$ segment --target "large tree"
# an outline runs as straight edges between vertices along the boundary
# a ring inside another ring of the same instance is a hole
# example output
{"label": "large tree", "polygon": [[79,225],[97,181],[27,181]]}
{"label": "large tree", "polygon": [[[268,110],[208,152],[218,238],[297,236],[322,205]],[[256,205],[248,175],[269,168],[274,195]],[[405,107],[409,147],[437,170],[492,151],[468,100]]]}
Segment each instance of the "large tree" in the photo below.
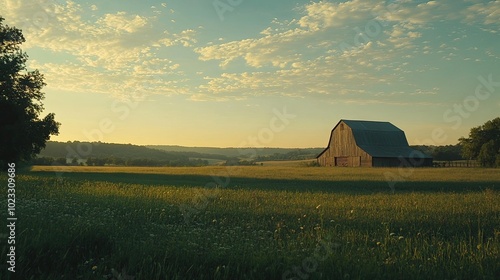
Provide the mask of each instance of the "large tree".
{"label": "large tree", "polygon": [[498,117],[485,123],[481,126],[475,127],[471,129],[468,138],[460,138],[459,141],[462,146],[462,154],[465,159],[477,159],[483,167],[491,167],[496,165],[496,159],[500,157],[500,117]]}
{"label": "large tree", "polygon": [[0,163],[28,160],[40,152],[51,135],[57,135],[59,130],[59,123],[55,121],[53,112],[42,118],[40,116],[44,110],[42,102],[44,94],[41,90],[45,85],[43,76],[38,70],[27,71],[26,64],[28,57],[26,53],[22,52],[20,46],[25,40],[21,30],[3,24],[4,18],[0,17]]}

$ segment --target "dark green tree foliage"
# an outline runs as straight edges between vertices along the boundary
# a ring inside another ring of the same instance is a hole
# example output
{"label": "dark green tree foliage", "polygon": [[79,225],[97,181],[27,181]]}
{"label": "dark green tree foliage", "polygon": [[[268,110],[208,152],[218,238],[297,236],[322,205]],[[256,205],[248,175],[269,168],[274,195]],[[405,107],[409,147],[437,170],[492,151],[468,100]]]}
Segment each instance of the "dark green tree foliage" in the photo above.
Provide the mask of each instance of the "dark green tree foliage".
{"label": "dark green tree foliage", "polygon": [[461,154],[461,149],[462,149],[460,145],[447,145],[443,146],[439,146],[435,147],[435,148],[431,154],[435,160],[445,161],[449,161],[462,160],[463,158]]}
{"label": "dark green tree foliage", "polygon": [[311,154],[311,148],[308,149],[299,149],[291,151],[284,153],[276,153],[268,155],[256,156],[258,157],[254,160],[257,161],[284,161],[293,160],[314,159],[317,155],[317,154],[323,150],[317,151],[313,151]]}
{"label": "dark green tree foliage", "polygon": [[461,153],[462,147],[458,144],[456,145],[434,146],[419,145],[411,146],[411,148],[418,150],[428,155],[432,156],[434,161],[449,161],[464,160]]}
{"label": "dark green tree foliage", "polygon": [[498,150],[495,148],[495,144],[494,140],[491,140],[486,143],[482,145],[478,156],[478,159],[481,165],[481,166],[490,167],[494,167],[496,163],[495,163],[497,155]]}
{"label": "dark green tree foliage", "polygon": [[44,85],[43,75],[36,70],[28,72],[26,68],[27,54],[21,51],[20,46],[25,40],[20,29],[3,25],[4,18],[0,17],[0,162],[17,162],[21,160],[28,160],[40,152],[51,135],[57,135],[60,124],[55,121],[53,112],[42,118],[38,116],[43,112],[43,106],[41,102],[44,98],[44,94],[41,90]]}
{"label": "dark green tree foliage", "polygon": [[459,140],[462,147],[462,155],[467,159],[476,159],[480,162],[482,166],[489,167],[497,165],[496,160],[500,154],[500,117],[489,121],[482,125],[471,129],[468,138],[460,138]]}

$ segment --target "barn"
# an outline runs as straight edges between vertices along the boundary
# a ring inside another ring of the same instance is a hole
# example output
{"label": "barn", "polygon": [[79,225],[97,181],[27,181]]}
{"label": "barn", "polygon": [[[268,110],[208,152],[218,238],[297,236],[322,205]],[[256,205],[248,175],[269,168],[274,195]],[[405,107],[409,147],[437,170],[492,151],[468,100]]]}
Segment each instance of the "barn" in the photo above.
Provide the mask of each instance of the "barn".
{"label": "barn", "polygon": [[350,120],[340,120],[331,132],[328,145],[317,157],[318,164],[321,166],[341,166],[364,167],[384,167],[407,166],[417,167],[432,166],[432,157],[409,147],[406,137],[403,131],[392,124],[388,122],[372,121]]}

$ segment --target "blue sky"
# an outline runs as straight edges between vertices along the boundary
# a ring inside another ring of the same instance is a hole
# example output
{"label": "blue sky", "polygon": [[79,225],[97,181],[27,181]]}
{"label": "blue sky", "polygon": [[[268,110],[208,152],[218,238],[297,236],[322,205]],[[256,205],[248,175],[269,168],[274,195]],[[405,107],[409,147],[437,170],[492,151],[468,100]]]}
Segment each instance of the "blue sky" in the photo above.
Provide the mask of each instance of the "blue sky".
{"label": "blue sky", "polygon": [[327,144],[330,131],[340,119],[353,119],[389,121],[405,131],[410,144],[456,144],[458,137],[467,136],[470,129],[498,116],[500,105],[500,1],[451,0],[435,1],[382,1],[362,0],[340,1],[187,0],[167,1],[28,1],[0,0],[0,15],[6,18],[6,24],[22,28],[26,38],[23,49],[30,56],[29,69],[40,69],[47,81],[45,107],[47,112],[54,112],[61,123],[60,135],[51,139],[59,141],[99,141],[119,143],[228,147],[249,146],[288,147],[321,147]]}

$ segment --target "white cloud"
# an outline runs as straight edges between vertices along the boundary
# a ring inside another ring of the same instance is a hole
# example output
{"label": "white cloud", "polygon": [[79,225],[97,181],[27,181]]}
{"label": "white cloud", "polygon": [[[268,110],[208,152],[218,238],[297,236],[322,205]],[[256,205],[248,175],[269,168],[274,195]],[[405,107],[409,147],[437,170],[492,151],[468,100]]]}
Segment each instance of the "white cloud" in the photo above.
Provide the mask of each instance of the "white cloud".
{"label": "white cloud", "polygon": [[423,107],[432,106],[445,106],[444,104],[431,102],[414,102],[396,101],[389,99],[384,100],[380,99],[346,99],[348,100],[343,100],[340,102],[335,102],[338,103],[361,105],[380,105],[405,106],[425,106]]}
{"label": "white cloud", "polygon": [[403,24],[394,24],[391,30],[386,31],[387,36],[388,34],[387,42],[390,42],[396,48],[412,48],[414,39],[421,37],[422,33],[415,31],[411,31],[414,30],[413,25]]}
{"label": "white cloud", "polygon": [[[201,61],[218,60],[222,69],[226,69],[234,61],[241,59],[251,68],[271,67],[272,70],[238,73],[224,73],[219,76],[205,78],[207,82],[199,87],[198,101],[201,95],[230,96],[253,96],[275,94],[279,95],[290,94],[294,96],[313,94],[340,95],[365,94],[362,88],[381,81],[385,83],[398,82],[399,75],[387,76],[377,72],[383,69],[394,69],[404,74],[406,65],[389,65],[385,63],[395,57],[402,57],[401,52],[413,47],[412,42],[423,34],[415,30],[415,25],[406,21],[388,23],[375,19],[389,10],[379,1],[353,0],[337,4],[326,2],[312,3],[305,6],[303,10],[304,15],[298,19],[283,22],[273,21],[278,28],[269,27],[260,32],[260,37],[212,45],[195,49]],[[343,24],[349,24],[352,28],[346,29]]]}
{"label": "white cloud", "polygon": [[[167,3],[155,4],[158,9],[141,14],[121,11],[84,14],[99,9],[94,5],[84,7],[72,1],[61,4],[42,0],[26,1],[0,0],[0,6],[8,7],[4,15],[10,25],[22,27],[27,39],[25,48],[40,48],[48,53],[63,54],[69,61],[57,63],[32,63],[31,67],[37,67],[45,73],[50,87],[74,91],[106,92],[117,95],[138,91],[162,94],[185,93],[191,95],[191,100],[240,100],[251,96],[272,95],[303,96],[333,96],[342,100],[353,100],[353,96],[373,97],[370,88],[382,85],[402,85],[406,74],[420,70],[405,62],[419,53],[430,54],[437,51],[443,59],[450,60],[461,54],[450,46],[430,47],[434,42],[422,42],[435,23],[445,20],[461,21],[461,15],[467,23],[480,23],[491,32],[499,21],[499,1],[465,3],[453,0],[431,1],[420,3],[416,1],[349,0],[338,3],[323,1],[309,3],[296,9],[299,14],[294,18],[272,20],[267,27],[255,31],[256,36],[230,41],[216,34],[209,43],[199,47],[198,32],[208,36],[212,32],[201,27],[174,31],[164,22],[175,22],[174,18],[167,18],[159,25],[160,17],[173,17],[173,10],[168,14]],[[166,55],[171,47],[193,49],[199,61],[189,61],[189,54],[179,59]],[[400,95],[422,96],[432,94],[433,90],[420,90],[413,85]],[[195,69],[192,77],[185,75],[183,65],[201,63],[203,72]],[[205,61],[215,61],[222,68],[207,72]],[[202,81],[200,72],[208,76]],[[199,81],[187,84],[188,79]],[[159,13],[165,7],[165,14]],[[450,39],[446,44],[454,44]]]}
{"label": "white cloud", "polygon": [[394,79],[382,74],[374,77],[369,70],[374,66],[368,64],[377,63],[363,57],[357,57],[357,53],[369,50],[373,44],[369,43],[357,50],[337,57],[327,56],[306,61],[296,62],[285,68],[274,71],[267,71],[235,73],[225,73],[215,77],[205,77],[207,83],[200,86],[198,100],[202,100],[199,96],[233,98],[238,98],[265,95],[281,95],[297,97],[307,95],[323,95],[335,96],[362,95],[367,94],[366,87],[372,85],[378,84],[381,77],[389,80]]}
{"label": "white cloud", "polygon": [[130,72],[126,71],[104,72],[95,71],[95,68],[79,64],[69,63],[60,64],[54,63],[40,63],[36,61],[30,61],[29,66],[40,70],[44,74],[48,89],[54,89],[71,92],[86,92],[106,94],[110,94],[118,98],[126,98],[132,96],[139,96],[144,97],[156,94],[186,94],[188,90],[175,80],[162,78],[163,74],[155,76],[150,70],[137,66]]}
{"label": "white cloud", "polygon": [[380,9],[381,1],[353,0],[339,3],[322,2],[312,3],[305,6],[306,15],[302,17],[298,20],[298,25],[309,30],[314,31],[331,27],[336,27],[345,26],[346,23],[369,18],[370,15]]}
{"label": "white cloud", "polygon": [[[158,93],[162,91],[166,94],[174,92],[183,92],[171,84],[158,81],[171,75],[177,79],[183,74],[175,71],[180,65],[169,59],[158,57],[152,50],[152,46],[190,46],[196,42],[194,30],[185,30],[178,33],[165,32],[162,26],[157,24],[158,18],[154,15],[143,15],[131,14],[121,11],[105,14],[98,18],[84,19],[85,10],[81,5],[71,1],[61,4],[39,0],[31,1],[20,1],[2,0],[0,5],[10,7],[4,15],[9,24],[23,29],[27,41],[22,47],[29,52],[29,49],[35,47],[56,55],[63,54],[70,58],[71,63],[65,61],[60,64],[50,63],[46,65],[42,63],[36,64],[37,68],[46,70],[45,75],[51,86],[61,89],[77,91],[84,91],[107,92],[113,94],[128,94],[134,87],[140,90],[146,83],[150,86],[157,86],[154,92]],[[64,69],[67,75],[60,75],[56,68]],[[112,82],[115,78],[119,78],[118,82],[123,84],[126,80],[127,86]],[[96,6],[92,5],[89,10],[96,10]],[[110,80],[109,85],[105,85],[106,78]],[[146,81],[141,84],[140,80]]]}
{"label": "white cloud", "polygon": [[[405,62],[420,54],[430,55],[441,50],[431,47],[432,42],[421,40],[430,34],[426,33],[445,20],[459,22],[463,11],[474,10],[476,15],[473,19],[493,23],[498,15],[495,11],[499,1],[478,5],[453,0],[429,1],[422,3],[407,0],[393,1],[352,0],[336,3],[323,1],[309,3],[297,9],[301,14],[296,18],[284,20],[273,19],[270,26],[261,30],[258,36],[230,42],[213,42],[206,46],[195,49],[201,61],[216,60],[225,73],[204,78],[207,82],[199,86],[198,101],[203,96],[211,96],[225,99],[274,94],[300,96],[320,94],[336,96],[364,95],[369,93],[366,86],[393,85],[406,86],[405,96],[423,96],[436,94],[438,90],[422,90],[413,85],[405,85],[405,77],[413,72],[432,71],[438,69],[433,65],[419,67]],[[231,64],[238,65],[244,61],[246,72],[229,71]],[[453,53],[447,52],[443,59],[449,60],[457,56],[455,48]],[[448,45],[442,44],[440,49],[447,49]]]}
{"label": "white cloud", "polygon": [[467,8],[464,12],[466,18],[465,20],[470,23],[474,23],[478,21],[483,23],[487,25],[500,25],[500,1],[490,1],[487,3],[478,3],[471,6]]}
{"label": "white cloud", "polygon": [[[416,27],[442,16],[435,9],[439,11],[445,10],[447,5],[431,1],[423,4],[415,5],[408,1],[402,1],[386,6],[384,1],[353,0],[339,3],[321,2],[306,4],[302,10],[303,14],[300,18],[282,22],[272,20],[277,28],[269,27],[260,32],[261,38],[251,38],[219,44],[215,44],[195,49],[201,61],[218,60],[223,68],[240,57],[251,67],[259,68],[265,66],[271,66],[282,68],[302,60],[302,57],[319,56],[323,55],[332,49],[340,49],[339,55],[348,56],[359,55],[371,45],[371,41],[377,40],[377,47],[400,48],[411,48],[414,40],[422,36],[422,32],[416,31]],[[307,45],[307,51],[302,47]]]}
{"label": "white cloud", "polygon": [[268,63],[277,67],[282,66],[297,60],[297,49],[286,48],[286,45],[290,47],[299,40],[308,36],[308,32],[300,29],[292,29],[284,32],[272,35],[268,35],[257,39],[247,39],[239,41],[234,41],[217,45],[213,45],[206,47],[196,48],[195,51],[200,54],[200,60],[204,61],[211,60],[221,60],[220,65],[223,67],[235,59],[240,57],[244,59],[248,65],[255,67],[261,67]]}
{"label": "white cloud", "polygon": [[377,12],[377,19],[385,21],[403,23],[422,26],[432,21],[458,19],[460,17],[453,12],[454,7],[458,1],[452,0],[442,0],[438,1],[431,1],[418,4],[413,1],[395,1]]}
{"label": "white cloud", "polygon": [[134,16],[128,15],[124,12],[119,12],[115,14],[105,14],[103,18],[99,19],[96,23],[104,28],[108,27],[115,32],[125,31],[129,33],[139,32],[149,21],[145,17],[141,17],[137,15]]}

